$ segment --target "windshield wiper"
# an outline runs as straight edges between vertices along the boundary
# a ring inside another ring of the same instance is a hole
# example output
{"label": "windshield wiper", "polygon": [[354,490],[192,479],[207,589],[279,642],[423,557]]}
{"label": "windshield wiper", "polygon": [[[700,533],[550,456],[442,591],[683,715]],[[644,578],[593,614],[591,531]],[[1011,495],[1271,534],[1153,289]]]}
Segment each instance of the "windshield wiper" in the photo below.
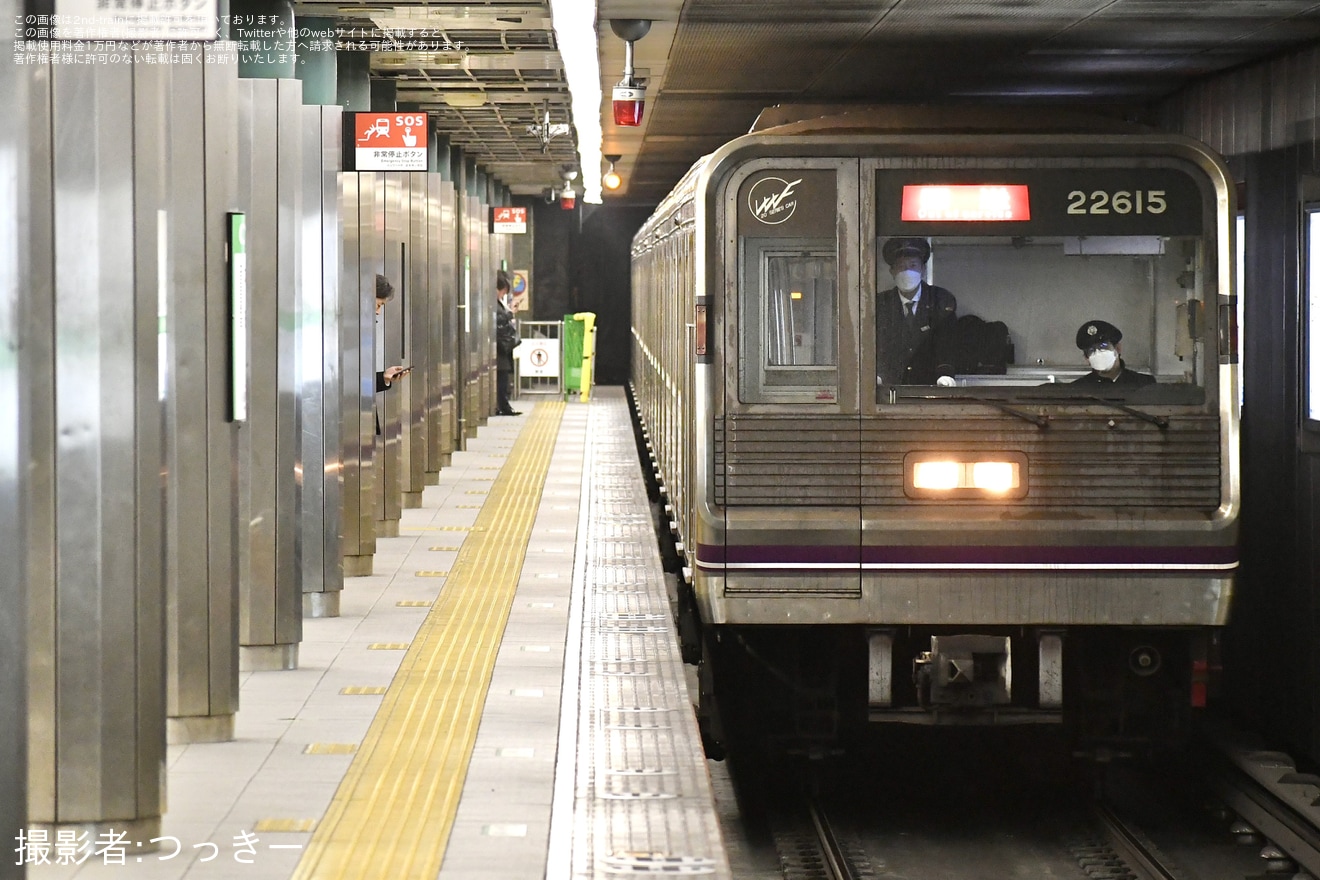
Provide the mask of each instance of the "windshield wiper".
{"label": "windshield wiper", "polygon": [[1116,409],[1130,415],[1137,417],[1157,426],[1160,430],[1166,430],[1169,424],[1169,420],[1163,416],[1159,416],[1144,412],[1117,402],[1109,400],[1093,395],[1088,395],[1085,399]]}
{"label": "windshield wiper", "polygon": [[972,402],[989,406],[1032,423],[1043,429],[1049,427],[1049,421],[1048,417],[1035,414],[1018,409],[991,398],[967,395],[949,394],[951,395],[940,395],[938,399],[946,399]]}

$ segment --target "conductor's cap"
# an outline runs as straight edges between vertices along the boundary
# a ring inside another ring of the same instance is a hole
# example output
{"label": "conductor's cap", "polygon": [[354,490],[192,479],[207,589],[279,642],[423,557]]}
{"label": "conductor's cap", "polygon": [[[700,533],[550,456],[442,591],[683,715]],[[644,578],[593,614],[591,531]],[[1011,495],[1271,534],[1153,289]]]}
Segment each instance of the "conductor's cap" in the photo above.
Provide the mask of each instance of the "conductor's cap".
{"label": "conductor's cap", "polygon": [[911,237],[895,237],[887,240],[882,247],[882,256],[888,266],[893,266],[899,258],[907,256],[916,256],[923,264],[927,261],[931,252],[930,244],[923,238]]}
{"label": "conductor's cap", "polygon": [[1091,320],[1082,325],[1077,332],[1076,339],[1076,346],[1084,352],[1102,343],[1117,344],[1122,338],[1122,333],[1114,324],[1101,320]]}

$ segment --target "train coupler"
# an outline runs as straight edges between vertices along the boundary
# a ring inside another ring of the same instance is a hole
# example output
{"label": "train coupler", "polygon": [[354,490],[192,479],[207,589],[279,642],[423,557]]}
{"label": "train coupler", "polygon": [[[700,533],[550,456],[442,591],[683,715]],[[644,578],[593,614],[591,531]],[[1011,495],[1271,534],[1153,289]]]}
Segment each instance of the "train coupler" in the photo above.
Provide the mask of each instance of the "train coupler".
{"label": "train coupler", "polygon": [[913,663],[913,674],[920,702],[924,707],[977,709],[1010,704],[1012,699],[1011,638],[1004,636],[972,635],[931,636],[931,650],[918,655]]}

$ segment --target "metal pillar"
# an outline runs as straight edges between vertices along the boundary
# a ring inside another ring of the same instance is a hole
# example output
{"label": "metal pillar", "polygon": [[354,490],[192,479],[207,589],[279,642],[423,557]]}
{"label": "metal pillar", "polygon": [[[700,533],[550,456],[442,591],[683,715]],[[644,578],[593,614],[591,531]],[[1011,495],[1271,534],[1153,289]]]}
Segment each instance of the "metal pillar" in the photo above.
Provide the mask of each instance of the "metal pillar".
{"label": "metal pillar", "polygon": [[229,345],[228,289],[225,266],[226,229],[224,207],[233,205],[236,171],[235,130],[237,78],[233,43],[207,46],[204,65],[171,65],[170,135],[167,141],[169,184],[166,197],[169,283],[166,296],[162,387],[164,391],[167,693],[168,735],[170,743],[230,741],[238,705],[238,632],[239,534],[234,527],[237,504],[237,426],[226,419]]}
{"label": "metal pillar", "polygon": [[337,105],[337,73],[336,52],[333,48],[336,31],[336,21],[332,18],[297,15],[295,19],[297,30],[296,50],[297,54],[297,78],[303,82],[303,100],[306,105]]}
{"label": "metal pillar", "polygon": [[[48,161],[48,155],[30,151],[28,91],[34,72],[23,65],[10,63],[0,66],[0,92],[9,98],[0,104],[0,557],[11,561],[0,568],[0,704],[8,707],[0,716],[0,790],[7,793],[0,800],[0,838],[16,843],[27,822],[27,610],[25,510],[27,439],[32,383],[21,380],[30,374],[18,341],[28,335],[23,331],[27,295],[32,286],[29,260],[38,236],[33,234],[29,205],[30,157]],[[0,870],[0,877],[22,880],[27,870],[12,856]],[[14,0],[0,0],[0,16],[14,21],[22,7]],[[0,42],[0,51],[12,58],[13,34],[7,30]]]}
{"label": "metal pillar", "polygon": [[462,317],[459,308],[460,279],[457,252],[457,210],[452,158],[455,149],[444,143],[437,147],[437,165],[440,169],[440,231],[437,240],[440,265],[440,308],[433,331],[437,336],[441,362],[440,383],[441,404],[439,445],[430,466],[437,472],[451,461],[452,454],[458,447],[458,396],[459,330]]}
{"label": "metal pillar", "polygon": [[[432,354],[427,382],[427,437],[424,484],[437,485],[440,470],[449,463],[452,450],[452,431],[448,423],[452,415],[452,346],[447,345],[446,335],[454,323],[451,299],[453,287],[452,268],[452,246],[446,236],[446,223],[452,224],[452,188],[444,173],[428,173],[428,253],[429,302],[426,328],[427,346]],[[447,155],[442,166],[447,169]]]}
{"label": "metal pillar", "polygon": [[[407,365],[406,338],[403,315],[412,294],[407,285],[409,256],[407,230],[409,205],[408,172],[386,172],[376,174],[376,235],[380,241],[383,273],[394,287],[395,295],[376,318],[373,359],[375,371],[383,371],[388,365]],[[375,493],[375,532],[378,537],[398,536],[401,511],[402,422],[400,417],[408,378],[406,377],[388,390],[376,394],[376,411],[379,415],[380,431],[373,453]]]}
{"label": "metal pillar", "polygon": [[341,444],[344,465],[343,474],[341,521],[343,537],[343,563],[345,576],[370,576],[375,549],[373,448],[376,441],[374,333],[374,302],[375,274],[381,270],[379,241],[375,231],[376,175],[372,173],[345,172],[340,175],[343,261],[340,290]]}
{"label": "metal pillar", "polygon": [[301,488],[296,481],[300,435],[296,405],[295,328],[297,320],[302,134],[301,82],[293,79],[240,79],[238,85],[239,201],[247,210],[250,371],[249,418],[243,434],[246,444],[248,516],[239,520],[250,525],[248,576],[240,590],[240,666],[246,669],[295,669],[302,628],[302,592],[296,556],[299,534],[297,521]]}
{"label": "metal pillar", "polygon": [[427,395],[432,354],[427,337],[431,292],[429,270],[429,217],[431,209],[428,183],[429,173],[414,172],[406,175],[409,193],[406,273],[409,296],[403,306],[402,324],[405,334],[407,363],[413,367],[400,391],[402,432],[403,436],[400,475],[401,502],[404,509],[421,507],[427,451]]}
{"label": "metal pillar", "polygon": [[341,225],[339,211],[339,179],[341,160],[342,110],[337,106],[307,106],[302,109],[303,125],[302,282],[297,329],[297,401],[301,431],[301,465],[300,556],[303,614],[307,617],[338,617],[343,575],[340,523],[343,448],[340,440],[339,303]]}
{"label": "metal pillar", "polygon": [[29,818],[32,823],[83,826],[93,837],[112,826],[147,852],[159,834],[165,746],[162,544],[161,419],[157,370],[158,279],[167,275],[158,249],[168,73],[166,65],[52,65],[37,73],[30,109],[33,155],[31,192],[51,194],[49,204],[32,204],[32,297],[24,382],[45,392],[32,397],[27,517],[29,561]]}

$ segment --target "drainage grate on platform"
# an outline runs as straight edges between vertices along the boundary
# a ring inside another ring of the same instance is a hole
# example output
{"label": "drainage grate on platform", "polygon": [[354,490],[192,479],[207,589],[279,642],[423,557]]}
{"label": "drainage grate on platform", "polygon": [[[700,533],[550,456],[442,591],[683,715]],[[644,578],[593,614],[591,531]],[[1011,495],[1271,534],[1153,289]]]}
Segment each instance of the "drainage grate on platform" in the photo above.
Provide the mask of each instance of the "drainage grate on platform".
{"label": "drainage grate on platform", "polygon": [[645,854],[614,854],[603,856],[599,861],[598,868],[605,874],[616,876],[701,876],[716,874],[716,864],[714,860],[705,857],[683,856],[674,856],[652,853]]}

